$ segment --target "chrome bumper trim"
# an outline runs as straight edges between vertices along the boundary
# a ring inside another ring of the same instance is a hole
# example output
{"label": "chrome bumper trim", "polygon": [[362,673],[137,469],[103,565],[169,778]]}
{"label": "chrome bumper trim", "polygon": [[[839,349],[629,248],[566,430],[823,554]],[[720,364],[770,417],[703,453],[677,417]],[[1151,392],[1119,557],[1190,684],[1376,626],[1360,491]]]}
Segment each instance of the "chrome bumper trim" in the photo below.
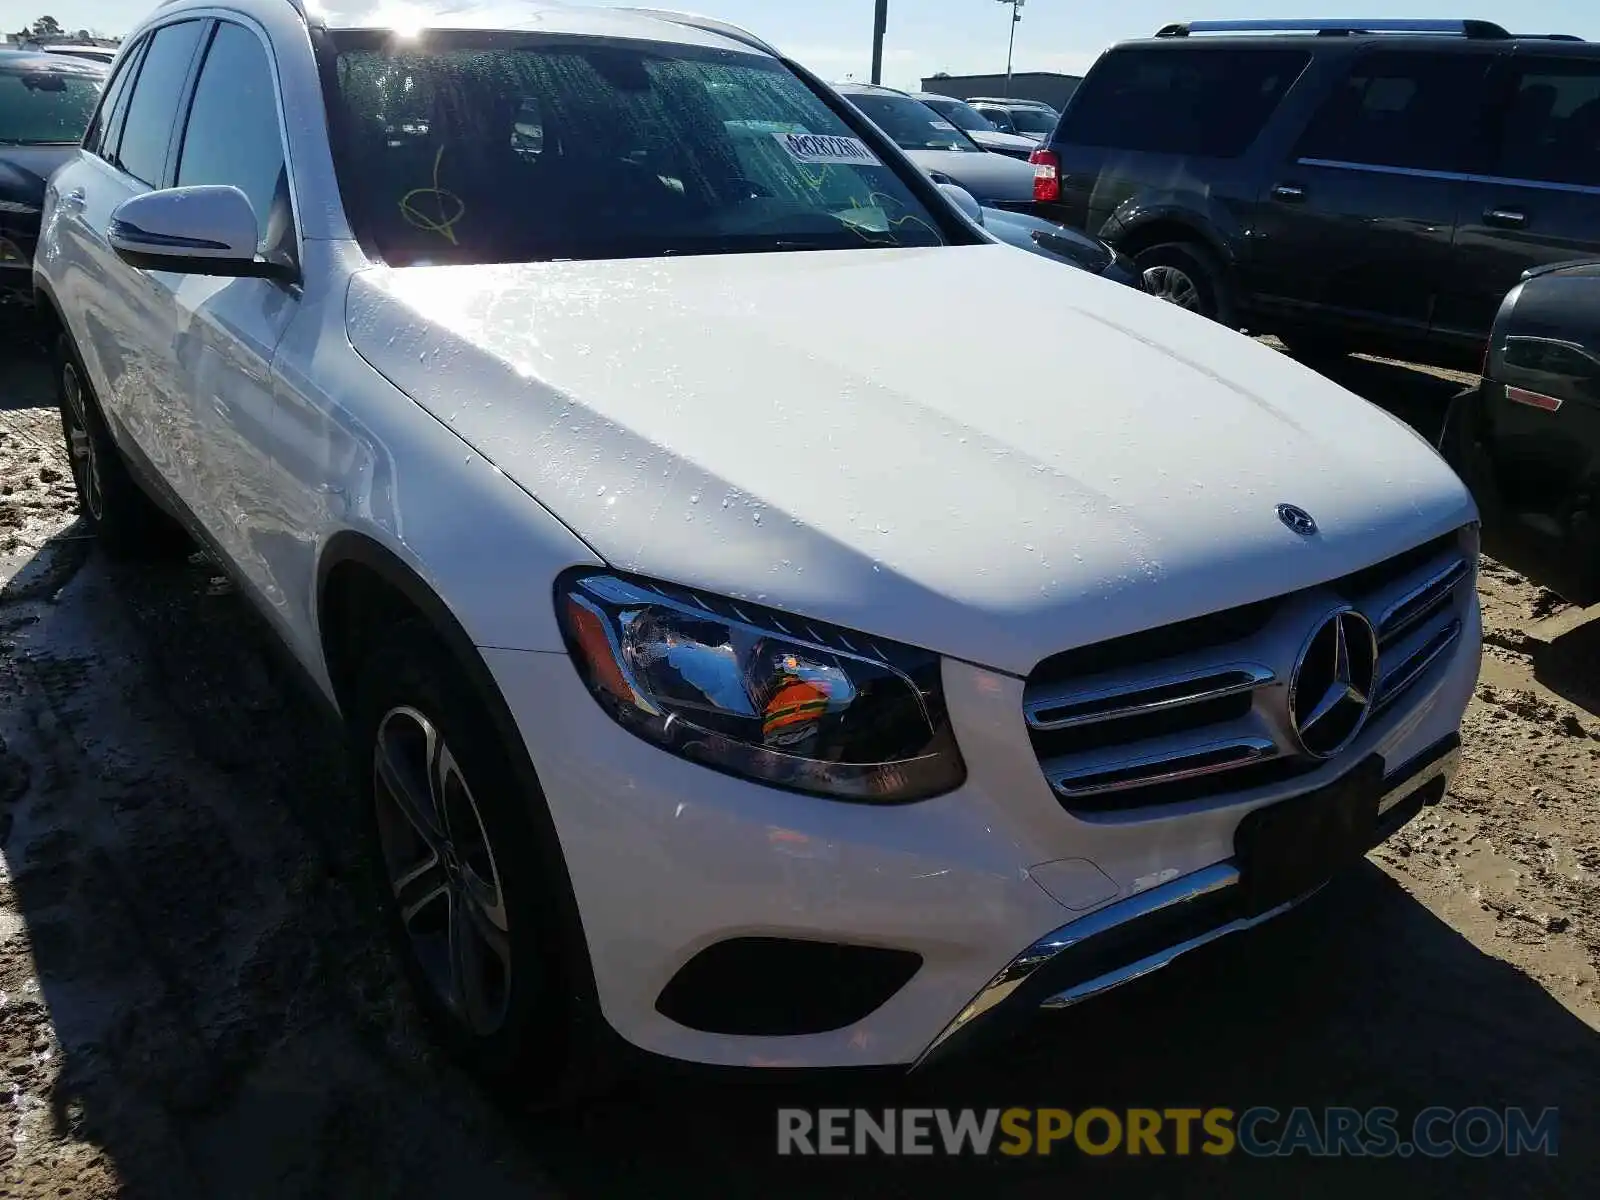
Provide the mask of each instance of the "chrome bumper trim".
{"label": "chrome bumper trim", "polygon": [[[1100,936],[1158,914],[1168,914],[1239,885],[1242,876],[1234,860],[1228,859],[1109,905],[1060,927],[1031,945],[990,980],[924,1050],[911,1067],[915,1070],[944,1048],[953,1037],[999,1016],[998,1010],[1041,969],[1056,962],[1061,955]],[[1315,894],[1320,888],[1256,916],[1233,919],[1115,969],[1082,980],[1023,1007],[1025,1011],[1066,1008],[1158,970],[1184,954],[1230,934],[1257,926],[1289,910]],[[1448,782],[1459,770],[1461,755],[1458,739],[1451,737],[1385,777],[1388,786],[1377,803],[1380,818],[1420,790],[1442,777]],[[1393,831],[1383,829],[1380,819],[1380,840]]]}

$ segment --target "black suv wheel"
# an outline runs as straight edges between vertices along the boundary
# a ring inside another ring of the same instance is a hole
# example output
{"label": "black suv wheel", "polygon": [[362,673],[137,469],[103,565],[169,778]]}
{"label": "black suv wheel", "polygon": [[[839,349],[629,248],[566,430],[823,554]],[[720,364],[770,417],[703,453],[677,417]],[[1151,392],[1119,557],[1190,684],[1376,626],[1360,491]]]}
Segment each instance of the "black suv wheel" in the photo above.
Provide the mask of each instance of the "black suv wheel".
{"label": "black suv wheel", "polygon": [[1233,304],[1227,293],[1222,267],[1208,249],[1195,243],[1172,242],[1153,245],[1133,256],[1146,292],[1177,306],[1231,326],[1234,322]]}

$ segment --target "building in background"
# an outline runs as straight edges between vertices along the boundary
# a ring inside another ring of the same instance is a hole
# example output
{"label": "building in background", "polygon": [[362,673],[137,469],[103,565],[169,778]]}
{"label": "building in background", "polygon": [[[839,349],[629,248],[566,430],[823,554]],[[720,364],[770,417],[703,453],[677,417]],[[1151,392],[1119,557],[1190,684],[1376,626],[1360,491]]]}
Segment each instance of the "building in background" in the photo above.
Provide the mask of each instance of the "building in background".
{"label": "building in background", "polygon": [[1082,77],[1052,72],[1016,72],[1011,76],[1009,92],[1005,74],[957,75],[941,73],[922,79],[922,90],[963,100],[976,96],[1000,97],[1042,101],[1059,110],[1063,108],[1080,81]]}

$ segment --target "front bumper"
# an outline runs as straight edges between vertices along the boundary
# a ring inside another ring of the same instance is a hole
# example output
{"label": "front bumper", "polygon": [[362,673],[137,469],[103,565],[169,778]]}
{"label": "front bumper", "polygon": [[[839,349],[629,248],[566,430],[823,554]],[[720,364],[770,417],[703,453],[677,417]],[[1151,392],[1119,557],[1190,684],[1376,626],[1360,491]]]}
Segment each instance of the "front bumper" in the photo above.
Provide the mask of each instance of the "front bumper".
{"label": "front bumper", "polygon": [[[928,1047],[915,1064],[918,1068],[970,1049],[985,1038],[1001,1036],[1038,1010],[1066,1008],[1163,968],[1183,954],[1281,915],[1314,892],[1255,916],[1240,915],[1241,871],[1234,860],[1229,859],[1123,900],[1061,927],[1024,950],[988,983]],[[1384,777],[1384,791],[1378,802],[1378,843],[1387,838],[1429,804],[1438,803],[1460,766],[1460,740],[1454,734]]]}
{"label": "front bumper", "polygon": [[[1478,674],[1478,610],[1472,601],[1460,640],[1413,690],[1403,719],[1361,737],[1341,766],[1207,800],[1138,813],[1079,816],[1065,810],[1045,780],[1022,719],[1023,680],[951,660],[944,664],[945,691],[968,768],[968,781],[955,792],[914,804],[886,807],[842,803],[761,787],[668,755],[618,727],[589,696],[566,654],[482,650],[525,739],[565,855],[590,956],[601,1014],[628,1043],[656,1055],[707,1065],[811,1068],[916,1064],[969,1037],[960,1027],[1008,1025],[1000,1013],[980,1021],[968,1010],[995,1008],[994,982],[1016,983],[1017,949],[1057,941],[1086,944],[1139,915],[1152,902],[1208,880],[1224,892],[1236,828],[1246,813],[1324,785],[1370,754],[1408,765],[1455,734]],[[913,976],[871,1012],[843,1027],[783,1036],[709,1032],[670,1019],[658,1007],[665,988],[703,951],[736,939],[768,938],[909,951],[922,959]],[[1110,972],[1151,969],[1145,958],[1182,953],[1186,940],[1230,923],[1220,914],[1214,921],[1092,971],[1075,955],[1002,1007],[1008,1016],[1078,988],[1091,995]]]}

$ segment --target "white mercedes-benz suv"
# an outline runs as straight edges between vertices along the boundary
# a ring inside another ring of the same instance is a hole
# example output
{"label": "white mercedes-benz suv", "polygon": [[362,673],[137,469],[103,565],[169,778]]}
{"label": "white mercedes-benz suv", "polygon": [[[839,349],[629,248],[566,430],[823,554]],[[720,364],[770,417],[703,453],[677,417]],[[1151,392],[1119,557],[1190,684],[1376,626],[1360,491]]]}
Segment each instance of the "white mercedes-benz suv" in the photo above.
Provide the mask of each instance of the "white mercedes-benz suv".
{"label": "white mercedes-benz suv", "polygon": [[[1044,1008],[1068,1006],[1304,898],[1446,789],[1479,656],[1475,509],[1434,450],[1396,420],[1271,350],[1175,307],[994,242],[847,102],[756,37],[701,17],[530,4],[327,12],[290,0],[173,0],[128,36],[80,153],[51,180],[34,279],[58,352],[62,416],[85,516],[112,554],[155,553],[185,529],[226,565],[348,728],[386,911],[419,998],[469,1063],[535,1091],[581,1076],[608,1047],[709,1064],[807,1067],[931,1062]],[[947,334],[949,313],[986,299],[1006,302],[1017,341],[1053,348],[1045,360],[980,353]]]}

